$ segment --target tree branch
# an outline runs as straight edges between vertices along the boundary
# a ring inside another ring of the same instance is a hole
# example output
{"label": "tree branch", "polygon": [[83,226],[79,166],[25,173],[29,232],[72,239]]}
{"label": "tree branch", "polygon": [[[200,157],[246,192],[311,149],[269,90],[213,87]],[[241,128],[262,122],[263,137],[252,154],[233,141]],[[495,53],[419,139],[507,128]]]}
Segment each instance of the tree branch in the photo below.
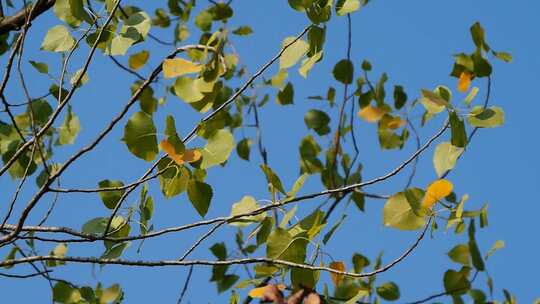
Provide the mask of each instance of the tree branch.
{"label": "tree branch", "polygon": [[[0,20],[0,35],[11,31],[18,30],[25,24],[27,16],[31,9],[31,6],[27,6],[16,13],[12,15]],[[51,8],[54,4],[56,0],[38,0],[33,11],[30,16],[30,22]]]}

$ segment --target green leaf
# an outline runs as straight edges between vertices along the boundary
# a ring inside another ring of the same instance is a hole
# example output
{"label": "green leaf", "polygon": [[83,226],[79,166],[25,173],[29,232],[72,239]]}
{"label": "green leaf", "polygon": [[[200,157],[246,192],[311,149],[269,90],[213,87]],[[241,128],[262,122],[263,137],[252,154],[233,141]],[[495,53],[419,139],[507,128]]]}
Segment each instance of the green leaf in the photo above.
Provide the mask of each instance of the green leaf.
{"label": "green leaf", "polygon": [[285,49],[280,58],[280,66],[279,64],[280,69],[286,69],[293,66],[306,54],[309,49],[309,44],[305,40],[299,39],[293,43],[292,42],[297,38],[293,37],[288,37],[283,40],[282,44],[282,48],[284,48],[288,45],[287,49]]}
{"label": "green leaf", "polygon": [[210,31],[211,29],[213,18],[212,19],[212,14],[210,13],[206,10],[202,10],[195,18],[195,24],[201,31],[206,32]]}
{"label": "green leaf", "polygon": [[458,116],[455,112],[456,111],[451,111],[449,117],[450,121],[451,133],[451,144],[456,147],[458,148],[462,148],[466,146],[467,144],[467,136],[464,123]]}
{"label": "green leaf", "polygon": [[[105,206],[109,209],[114,209],[122,196],[126,190],[116,190],[114,191],[102,191],[98,193],[100,197]],[[121,187],[125,184],[121,181],[115,180],[103,180],[99,182],[99,188]]]}
{"label": "green leaf", "polygon": [[466,293],[470,288],[470,283],[467,278],[469,270],[469,268],[465,268],[458,272],[454,270],[448,270],[445,272],[443,280],[445,289],[446,292],[453,295],[458,295]]}
{"label": "green leaf", "polygon": [[293,237],[289,232],[282,228],[278,228],[269,235],[267,242],[267,246],[266,253],[268,258],[275,259],[280,259],[296,263],[300,263],[304,262],[306,255],[306,249],[307,241],[305,238],[297,237],[293,238]]}
{"label": "green leaf", "polygon": [[233,16],[233,11],[229,5],[225,3],[218,3],[213,6],[209,8],[209,12],[212,14],[213,20],[219,21],[220,20],[225,20]]}
{"label": "green leaf", "polygon": [[209,208],[211,200],[213,196],[213,192],[211,186],[203,182],[192,180],[190,180],[187,188],[188,196],[192,204],[200,215],[203,217],[205,216]]}
{"label": "green leaf", "polygon": [[490,64],[482,55],[478,53],[474,53],[471,57],[474,63],[474,74],[478,77],[485,77],[490,76],[492,72],[492,68]]}
{"label": "green leaf", "polygon": [[41,48],[43,50],[54,52],[64,52],[68,51],[75,45],[75,41],[68,30],[68,29],[61,25],[58,25],[53,27],[48,30],[42,43]]}
{"label": "green leaf", "polygon": [[92,19],[84,9],[82,0],[58,0],[54,2],[53,10],[56,16],[61,20],[65,22],[72,27],[79,27],[83,20],[87,21],[92,22]]}
{"label": "green leaf", "polygon": [[239,280],[239,276],[232,274],[227,274],[229,275],[224,275],[221,280],[219,280],[217,284],[218,292],[220,293],[225,291],[229,289]]}
{"label": "green leaf", "polygon": [[206,145],[201,151],[202,155],[202,162],[200,166],[201,169],[206,169],[224,162],[228,159],[231,152],[235,145],[233,136],[230,131],[223,129],[217,131],[213,136],[209,138]]}
{"label": "green leaf", "polygon": [[334,78],[344,84],[351,84],[353,79],[354,69],[353,63],[349,60],[345,59],[341,59],[334,67],[333,72]]}
{"label": "green leaf", "polygon": [[428,90],[423,89],[421,90],[422,94],[422,99],[421,97],[420,101],[424,107],[425,107],[427,112],[431,114],[436,114],[442,111],[449,105],[447,99],[446,101],[443,97],[436,93]]}
{"label": "green leaf", "polygon": [[[234,216],[238,215],[252,212],[260,208],[260,206],[256,200],[251,196],[244,196],[241,200],[233,204],[230,216]],[[265,219],[266,215],[266,211],[253,216],[245,216],[235,220],[235,221],[228,224],[239,227],[244,227],[249,225],[255,222],[260,222]]]}
{"label": "green leaf", "polygon": [[79,303],[82,299],[81,294],[78,289],[73,287],[67,283],[63,281],[58,281],[54,286],[52,291],[53,297],[53,302],[66,303]]}
{"label": "green leaf", "polygon": [[62,145],[69,144],[73,144],[80,130],[80,122],[79,117],[75,115],[72,111],[71,106],[68,106],[68,111],[66,116],[63,122],[58,129],[59,135],[58,139],[57,144]]}
{"label": "green leaf", "polygon": [[355,253],[352,257],[352,261],[355,273],[361,273],[364,268],[370,265],[370,262],[368,258],[358,253]]}
{"label": "green leaf", "polygon": [[396,109],[401,109],[405,104],[407,100],[407,95],[404,90],[402,86],[398,85],[394,86],[394,91],[393,95],[394,99],[394,105]]}
{"label": "green leaf", "polygon": [[38,62],[30,60],[29,59],[30,64],[39,72],[43,74],[48,74],[48,66],[46,63],[42,62]]}
{"label": "green leaf", "polygon": [[489,249],[485,257],[486,260],[496,251],[504,248],[505,246],[505,242],[501,240],[497,240],[493,246]]}
{"label": "green leaf", "polygon": [[293,104],[294,93],[294,89],[292,83],[288,82],[284,89],[279,91],[277,95],[277,100],[278,104],[283,105]]}
{"label": "green leaf", "polygon": [[324,135],[329,133],[330,129],[328,125],[330,121],[330,117],[324,112],[316,109],[311,109],[306,113],[304,117],[304,121],[308,129],[312,129],[319,135]]}
{"label": "green leaf", "polygon": [[477,244],[475,240],[474,239],[470,239],[468,244],[473,266],[479,271],[484,271],[485,269],[485,265],[480,252]]}
{"label": "green leaf", "polygon": [[358,10],[360,7],[360,0],[338,0],[336,4],[336,12],[338,16],[342,16],[353,12]]}
{"label": "green leaf", "polygon": [[144,112],[140,111],[133,114],[128,121],[124,129],[124,140],[130,152],[136,156],[146,161],[152,161],[158,153],[156,130],[151,116]]}
{"label": "green leaf", "polygon": [[169,158],[165,158],[158,163],[158,169],[164,172],[159,175],[160,188],[163,194],[166,198],[170,198],[175,196],[185,191],[189,182],[191,175],[189,170],[183,166],[178,166],[173,160]]}
{"label": "green leaf", "polygon": [[504,124],[505,119],[503,110],[499,107],[494,106],[484,109],[480,106],[475,106],[471,111],[468,117],[468,122],[473,126],[481,128],[491,128],[499,126]]}
{"label": "green leaf", "polygon": [[[66,257],[65,256],[67,252],[67,245],[64,243],[60,243],[48,254],[51,256],[62,257]],[[47,261],[46,264],[49,267],[54,267],[58,266],[63,265],[66,263],[62,261],[57,261],[51,260],[53,261]]]}
{"label": "green leaf", "polygon": [[121,243],[116,243],[111,246],[111,247],[106,249],[106,250],[101,257],[103,259],[117,259],[123,254],[124,250],[128,248],[130,244],[130,242],[125,242]]}
{"label": "green leaf", "polygon": [[433,162],[436,173],[440,177],[447,171],[453,169],[455,165],[457,160],[463,152],[465,150],[462,148],[453,146],[450,142],[443,142],[436,146],[433,158]]}
{"label": "green leaf", "polygon": [[137,53],[132,54],[129,58],[128,63],[130,68],[134,70],[137,70],[144,66],[148,60],[150,56],[149,52],[145,50],[142,51]]}
{"label": "green leaf", "polygon": [[400,298],[400,294],[399,287],[393,282],[386,282],[377,287],[376,290],[377,294],[382,298],[389,301],[395,301],[399,299]]}
{"label": "green leaf", "polygon": [[383,209],[383,221],[385,225],[398,229],[403,230],[417,230],[425,225],[425,218],[420,216],[416,215],[408,202],[406,197],[403,192],[399,192],[388,199]]}
{"label": "green leaf", "polygon": [[470,265],[470,261],[469,246],[466,244],[458,244],[448,252],[448,255],[451,260],[457,263],[461,264],[465,266],[469,266]]}
{"label": "green leaf", "polygon": [[363,60],[361,66],[362,70],[366,71],[370,71],[372,70],[372,66],[370,62],[367,60]]}
{"label": "green leaf", "polygon": [[513,59],[511,54],[506,52],[495,52],[495,51],[493,52],[494,56],[503,61],[508,63],[512,62]]}
{"label": "green leaf", "polygon": [[178,77],[174,83],[173,90],[176,96],[177,96],[185,102],[190,103],[196,102],[201,100],[204,96],[201,91],[199,85],[199,81],[190,77],[184,76],[182,77]]}
{"label": "green leaf", "polygon": [[125,20],[119,34],[115,34],[113,39],[107,42],[105,50],[105,54],[113,56],[120,55],[125,55],[128,49],[134,44],[145,39],[149,32],[151,27],[151,19],[145,12],[141,11],[131,14],[127,20]]}
{"label": "green leaf", "polygon": [[267,239],[271,232],[275,222],[273,217],[266,217],[261,223],[260,228],[257,233],[256,236],[257,246],[259,246],[264,243],[266,243]]}
{"label": "green leaf", "polygon": [[326,37],[326,27],[323,27],[312,25],[307,34],[308,38],[309,47],[309,51],[307,54],[308,57],[313,57],[318,53],[322,53]]}
{"label": "green leaf", "polygon": [[[315,288],[320,276],[320,271],[315,271],[308,269],[296,268],[292,268],[290,272],[291,282],[294,289],[301,288],[313,289]],[[305,300],[304,303],[308,303]]]}
{"label": "green leaf", "polygon": [[249,161],[250,155],[250,147],[252,143],[252,140],[247,138],[244,138],[237,144],[236,149],[238,156],[242,159]]}
{"label": "green leaf", "polygon": [[249,35],[253,33],[253,30],[248,26],[241,26],[236,29],[232,31],[233,34],[243,36]]}
{"label": "green leaf", "polygon": [[489,47],[485,41],[485,32],[479,22],[475,22],[471,27],[470,30],[473,41],[476,46],[485,50],[485,51],[489,51]]}
{"label": "green leaf", "polygon": [[269,184],[273,186],[273,188],[279,191],[284,194],[286,194],[286,192],[283,187],[282,183],[280,179],[274,172],[271,168],[264,164],[263,163],[260,167],[265,175],[267,180]]}
{"label": "green leaf", "polygon": [[304,184],[305,180],[308,176],[308,174],[303,174],[299,177],[298,177],[290,191],[287,192],[287,196],[289,200],[290,199],[294,198],[300,189]]}
{"label": "green leaf", "polygon": [[115,301],[118,303],[122,300],[123,293],[122,290],[118,284],[113,284],[108,288],[102,291],[102,292],[99,298],[100,303],[109,303]]}

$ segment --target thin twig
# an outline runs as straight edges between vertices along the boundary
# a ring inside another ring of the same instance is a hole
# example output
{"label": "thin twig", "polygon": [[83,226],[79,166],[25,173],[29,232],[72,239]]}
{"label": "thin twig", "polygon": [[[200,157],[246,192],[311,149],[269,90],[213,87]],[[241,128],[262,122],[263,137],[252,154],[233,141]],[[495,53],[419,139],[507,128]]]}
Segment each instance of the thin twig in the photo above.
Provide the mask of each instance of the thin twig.
{"label": "thin twig", "polygon": [[188,274],[185,281],[180,295],[178,299],[177,304],[181,304],[181,303],[189,285],[191,278],[194,266],[192,264],[189,269]]}

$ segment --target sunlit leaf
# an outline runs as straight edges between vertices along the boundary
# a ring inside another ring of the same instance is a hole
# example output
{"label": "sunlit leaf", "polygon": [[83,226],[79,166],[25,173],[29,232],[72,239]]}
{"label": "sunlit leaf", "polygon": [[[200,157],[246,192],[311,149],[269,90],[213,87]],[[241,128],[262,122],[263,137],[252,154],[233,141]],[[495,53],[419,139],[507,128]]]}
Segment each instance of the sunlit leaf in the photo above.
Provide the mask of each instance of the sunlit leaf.
{"label": "sunlit leaf", "polygon": [[387,111],[385,109],[368,105],[360,110],[357,115],[364,120],[370,123],[374,123],[380,120],[384,115]]}
{"label": "sunlit leaf", "polygon": [[[256,200],[251,196],[244,196],[240,201],[233,204],[230,216],[234,216],[242,214],[249,213],[256,210],[260,208],[260,206]],[[253,216],[245,216],[235,220],[229,224],[231,225],[239,227],[244,227],[250,225],[251,223],[258,222],[262,221],[266,216],[266,212],[263,212]]]}
{"label": "sunlit leaf", "polygon": [[213,136],[209,138],[207,143],[201,151],[202,157],[201,169],[206,169],[224,162],[229,158],[229,156],[235,145],[233,135],[227,130],[223,129],[217,131]]}
{"label": "sunlit leaf", "polygon": [[309,44],[304,40],[300,39],[293,43],[292,42],[297,38],[293,37],[288,37],[283,40],[282,48],[290,44],[290,45],[283,53],[280,58],[280,69],[285,69],[293,66],[306,54],[309,49]]}
{"label": "sunlit leaf", "polygon": [[[330,263],[329,268],[340,271],[345,271],[345,265],[343,262],[339,261],[335,261]],[[343,279],[343,275],[341,274],[330,273],[331,278],[334,285],[334,286],[338,286],[341,282]]]}
{"label": "sunlit leaf", "polygon": [[348,14],[353,12],[359,9],[360,7],[360,0],[338,0],[336,4],[336,12],[338,16],[340,16]]}
{"label": "sunlit leaf", "polygon": [[56,26],[52,27],[48,30],[41,46],[41,49],[44,50],[54,52],[65,52],[69,50],[74,46],[75,42],[70,32],[65,27],[61,25]]}
{"label": "sunlit leaf", "polygon": [[447,180],[443,179],[439,179],[428,186],[422,203],[422,207],[426,208],[430,208],[438,201],[449,195],[452,191],[453,187],[453,184]]}
{"label": "sunlit leaf", "polygon": [[189,163],[198,161],[202,156],[201,152],[197,149],[189,150],[191,149],[185,149],[183,153],[177,153],[174,147],[171,143],[166,140],[160,141],[160,146],[166,153],[169,157],[175,161],[178,165],[182,165],[187,162]]}
{"label": "sunlit leaf", "polygon": [[385,225],[398,229],[403,230],[415,230],[420,228],[425,225],[425,218],[420,216],[416,215],[410,204],[409,204],[405,195],[403,192],[401,192],[394,195],[388,200],[384,206],[383,211],[383,221]]}
{"label": "sunlit leaf", "polygon": [[465,71],[460,74],[458,81],[458,89],[459,91],[464,93],[467,92],[470,86],[471,82],[472,74],[468,72]]}
{"label": "sunlit leaf", "polygon": [[181,76],[186,74],[197,73],[201,71],[203,65],[181,58],[175,58],[171,59],[165,59],[162,64],[164,76],[166,78],[171,78]]}
{"label": "sunlit leaf", "polygon": [[503,111],[500,107],[494,106],[485,109],[480,106],[476,106],[470,111],[468,118],[468,122],[473,126],[483,128],[491,128],[499,126],[504,124],[505,117]]}
{"label": "sunlit leaf", "polygon": [[449,142],[441,142],[436,148],[434,153],[433,160],[434,167],[436,172],[439,177],[443,175],[447,171],[453,169],[457,160],[463,152],[464,150],[463,148],[455,147]]}

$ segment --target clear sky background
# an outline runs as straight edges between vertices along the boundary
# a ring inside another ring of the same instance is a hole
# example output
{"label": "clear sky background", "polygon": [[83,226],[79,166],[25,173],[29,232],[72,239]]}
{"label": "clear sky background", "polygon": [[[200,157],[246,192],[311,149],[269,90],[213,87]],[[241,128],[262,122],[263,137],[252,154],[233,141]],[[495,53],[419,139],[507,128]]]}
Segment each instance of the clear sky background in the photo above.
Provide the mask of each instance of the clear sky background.
{"label": "clear sky background", "polygon": [[[507,121],[502,128],[481,130],[448,178],[452,181],[458,194],[468,193],[471,198],[467,203],[470,208],[480,208],[486,201],[489,205],[489,227],[476,232],[481,250],[485,253],[497,239],[505,240],[507,246],[489,259],[487,267],[495,282],[496,297],[502,299],[501,289],[506,288],[516,295],[521,303],[530,303],[539,296],[537,275],[540,271],[537,215],[539,211],[540,173],[537,117],[540,107],[535,91],[540,81],[539,1],[528,1],[399,1],[377,0],[353,15],[352,57],[357,77],[362,59],[367,59],[375,66],[371,77],[376,80],[383,71],[389,74],[388,88],[395,84],[403,85],[410,98],[417,98],[421,88],[432,88],[441,83],[455,90],[456,79],[448,77],[455,53],[474,50],[468,28],[478,20],[486,30],[488,43],[496,50],[511,52],[515,60],[510,65],[493,59],[494,70],[491,104],[504,107]],[[298,175],[298,142],[307,132],[302,117],[309,108],[328,110],[332,117],[337,117],[336,109],[308,100],[307,96],[324,94],[330,85],[336,87],[340,97],[343,89],[331,76],[332,64],[345,57],[346,17],[335,17],[328,25],[328,40],[325,46],[325,59],[312,70],[308,80],[303,80],[292,68],[290,73],[295,85],[295,105],[284,107],[271,103],[261,110],[261,122],[270,165],[282,178],[286,187],[290,187]],[[243,62],[252,73],[278,51],[283,38],[298,34],[308,23],[305,17],[289,8],[286,1],[236,0],[232,4],[235,11],[231,26],[250,25],[255,33],[245,38],[236,38],[235,45]],[[53,160],[60,162],[89,142],[122,107],[129,96],[129,85],[134,81],[133,77],[120,70],[101,54],[97,55],[89,70],[90,80],[73,99],[74,110],[81,118],[82,129],[75,146],[59,148]],[[88,265],[71,265],[54,269],[54,275],[84,285],[120,283],[126,292],[126,303],[171,303],[176,301],[188,268],[130,268],[118,266],[93,267]],[[334,258],[350,262],[351,252],[359,252],[373,259],[382,250],[384,263],[396,258],[416,239],[417,233],[396,231],[382,225],[382,201],[367,200],[365,213],[361,213],[353,206],[347,210],[343,204],[332,217],[335,222],[344,211],[349,215],[327,248]],[[398,283],[402,292],[401,303],[444,291],[442,276],[448,268],[457,268],[444,253],[466,238],[439,230],[432,238],[426,238],[412,255],[388,272],[379,276],[379,283],[390,279]],[[100,146],[67,171],[61,181],[65,187],[93,187],[104,178],[131,181],[146,171],[148,164],[130,155],[122,141],[123,122]],[[260,158],[252,151],[253,160],[249,163],[239,159],[234,153],[226,167],[209,170],[208,181],[214,188],[215,195],[207,218],[229,214],[231,205],[245,195],[252,195],[258,199],[268,199],[264,177],[259,168]],[[412,139],[402,151],[381,152],[378,146],[375,127],[359,121],[357,128],[365,179],[380,176],[397,165],[415,150]],[[108,214],[97,195],[64,195],[48,224],[80,228],[83,221]],[[153,221],[157,229],[187,223],[199,218],[184,195],[166,201],[154,188],[155,210]],[[41,303],[49,296],[48,284],[44,279],[24,280],[0,280],[0,293],[4,302]],[[187,234],[176,234],[148,242],[142,247],[144,259],[175,259],[206,229]],[[186,298],[192,303],[223,303],[230,293],[218,295],[214,284],[208,282],[211,268],[197,267]],[[47,28],[60,22],[49,13],[32,25],[25,59],[59,63],[59,56],[35,50],[39,47]],[[161,126],[166,114],[172,113],[176,119],[179,133],[186,134],[201,116],[175,97],[170,96],[167,104],[154,118]],[[422,188],[437,177],[431,163],[433,148],[422,155],[414,185]],[[232,244],[234,229],[224,228],[195,252],[192,258],[212,258],[207,248],[215,242],[226,241]],[[385,184],[368,190],[390,195],[402,189],[409,171],[405,171]],[[27,64],[32,96],[38,96],[47,91],[50,81],[33,71]],[[171,49],[148,41],[152,60],[140,73],[147,75]],[[101,255],[102,244],[70,248],[69,255]],[[4,203],[14,187],[7,176],[0,179],[0,197]],[[433,120],[421,132],[423,143],[441,124],[442,120]],[[320,187],[317,177],[311,177],[302,192],[316,192]],[[47,196],[28,223],[34,224],[53,196]],[[477,79],[473,84],[481,88],[477,102],[485,95],[485,83]],[[139,260],[135,242],[125,257]],[[19,207],[31,196],[33,188],[22,193]],[[154,4],[131,2],[152,12]],[[485,289],[485,276],[481,274],[475,283]],[[19,91],[8,92],[11,99],[23,98]],[[137,190],[126,202],[135,204],[139,195]],[[306,203],[306,210],[321,203],[321,199]],[[270,78],[279,69],[275,65],[264,76]],[[152,29],[153,34],[168,40],[159,29]],[[242,267],[230,267],[234,271],[242,272]],[[134,47],[129,53],[139,51],[142,47]],[[198,1],[199,8],[206,3]]]}

